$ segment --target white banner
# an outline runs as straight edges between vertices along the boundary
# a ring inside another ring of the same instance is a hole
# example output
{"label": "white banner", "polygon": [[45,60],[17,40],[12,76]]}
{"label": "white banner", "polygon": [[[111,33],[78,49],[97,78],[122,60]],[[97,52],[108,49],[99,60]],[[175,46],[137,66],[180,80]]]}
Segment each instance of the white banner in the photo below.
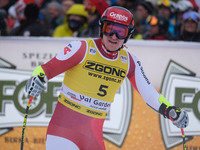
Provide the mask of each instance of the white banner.
{"label": "white banner", "polygon": [[[171,59],[191,70],[196,73],[196,76],[200,76],[200,69],[199,65],[200,63],[199,59],[200,55],[200,43],[191,42],[171,41],[134,40],[133,40],[131,38],[126,45],[129,49],[129,51],[135,55],[142,63],[145,72],[147,76],[151,82],[155,87],[155,88],[159,89],[161,85],[163,75],[168,63]],[[70,41],[75,40],[80,40],[80,38],[53,38],[49,37],[45,38],[41,37],[36,37],[38,38],[32,37],[27,38],[25,37],[0,37],[0,57],[8,61],[13,64],[17,65],[17,70],[32,70],[39,65],[44,63],[53,57],[67,45]]]}

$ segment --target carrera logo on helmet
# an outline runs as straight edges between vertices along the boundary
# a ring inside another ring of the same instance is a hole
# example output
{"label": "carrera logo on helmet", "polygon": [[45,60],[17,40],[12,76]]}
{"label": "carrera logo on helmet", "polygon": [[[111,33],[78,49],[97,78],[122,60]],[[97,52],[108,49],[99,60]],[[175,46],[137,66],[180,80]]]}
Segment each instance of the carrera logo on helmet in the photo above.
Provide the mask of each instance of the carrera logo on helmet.
{"label": "carrera logo on helmet", "polygon": [[110,15],[112,17],[115,19],[127,22],[128,21],[128,17],[125,16],[120,14],[116,14],[115,12],[111,12]]}

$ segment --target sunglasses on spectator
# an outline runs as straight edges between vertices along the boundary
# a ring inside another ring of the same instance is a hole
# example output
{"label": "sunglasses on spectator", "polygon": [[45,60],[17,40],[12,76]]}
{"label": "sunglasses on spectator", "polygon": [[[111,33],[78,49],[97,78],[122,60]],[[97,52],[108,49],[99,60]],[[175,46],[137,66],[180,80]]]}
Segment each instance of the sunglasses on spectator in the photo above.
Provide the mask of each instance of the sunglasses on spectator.
{"label": "sunglasses on spectator", "polygon": [[116,34],[117,38],[120,39],[125,39],[128,35],[128,31],[129,31],[127,26],[122,25],[114,23],[109,22],[105,22],[103,26],[103,34],[105,34],[107,36],[111,36],[115,34]]}
{"label": "sunglasses on spectator", "polygon": [[154,16],[152,16],[150,21],[150,25],[153,26],[157,25],[158,23],[158,19]]}
{"label": "sunglasses on spectator", "polygon": [[197,13],[195,12],[187,12],[183,14],[183,21],[190,20],[192,20],[196,22],[197,24],[200,19]]}

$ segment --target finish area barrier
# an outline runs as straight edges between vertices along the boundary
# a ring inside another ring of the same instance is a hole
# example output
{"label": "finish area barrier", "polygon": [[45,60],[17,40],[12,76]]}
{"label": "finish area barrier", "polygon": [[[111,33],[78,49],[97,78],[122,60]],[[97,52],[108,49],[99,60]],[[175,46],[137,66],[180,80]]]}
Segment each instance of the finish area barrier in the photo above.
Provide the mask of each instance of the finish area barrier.
{"label": "finish area barrier", "polygon": [[[130,39],[126,44],[130,52],[136,56],[141,62],[143,66],[145,72],[147,76],[151,82],[156,88],[160,88],[160,87],[164,73],[169,61],[172,60],[187,68],[195,72],[197,76],[200,76],[200,66],[199,68],[200,60],[200,43],[190,42],[185,42],[177,41],[179,42],[171,41],[156,41],[150,40],[152,41],[142,40],[134,40]],[[0,57],[13,64],[16,65],[17,69],[22,70],[32,70],[39,65],[44,63],[53,57],[67,45],[70,41],[77,40],[81,40],[78,38],[33,38],[11,37],[0,37]]]}
{"label": "finish area barrier", "polygon": [[[178,106],[184,109],[189,114],[189,126],[185,129],[186,141],[186,145],[187,149],[200,149],[200,70],[200,43],[175,41],[158,41],[136,40],[130,39],[126,44],[128,51],[137,57],[143,65],[142,69],[152,85],[166,97],[172,105]],[[29,99],[28,95],[24,92],[24,88],[28,79],[30,78],[32,72],[37,66],[45,63],[55,56],[70,42],[76,40],[85,40],[82,38],[74,38],[28,37],[0,37],[0,150],[13,150],[20,149],[22,128],[24,117],[25,109]],[[167,149],[176,150],[183,150],[182,141],[181,130],[177,128],[168,120],[147,106],[145,102],[136,90],[132,86],[126,78],[117,92],[114,101],[111,106],[104,123],[103,132],[106,150],[163,150]],[[39,97],[33,99],[29,112],[25,132],[24,149],[29,150],[45,150],[45,144],[47,127],[55,109],[64,75],[63,73],[48,81],[48,89],[43,91]],[[91,72],[91,76],[97,77],[97,74]],[[90,98],[84,98],[88,102]],[[68,103],[74,106],[75,105],[69,102]]]}

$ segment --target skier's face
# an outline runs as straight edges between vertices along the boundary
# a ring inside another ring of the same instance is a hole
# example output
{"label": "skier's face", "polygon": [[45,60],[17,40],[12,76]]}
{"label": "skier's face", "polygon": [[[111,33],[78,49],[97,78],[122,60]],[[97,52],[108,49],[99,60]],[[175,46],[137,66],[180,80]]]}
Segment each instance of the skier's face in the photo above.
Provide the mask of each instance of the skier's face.
{"label": "skier's face", "polygon": [[103,36],[102,41],[107,50],[111,51],[115,51],[119,49],[123,44],[124,43],[124,39],[120,39],[115,35],[117,34],[110,35],[112,36],[107,36],[103,34]]}
{"label": "skier's face", "polygon": [[129,31],[127,26],[122,25],[114,23],[109,22],[105,22],[102,29],[103,36],[102,41],[107,50],[111,51],[115,51],[119,49],[124,43],[125,40],[128,35],[128,31]]}

